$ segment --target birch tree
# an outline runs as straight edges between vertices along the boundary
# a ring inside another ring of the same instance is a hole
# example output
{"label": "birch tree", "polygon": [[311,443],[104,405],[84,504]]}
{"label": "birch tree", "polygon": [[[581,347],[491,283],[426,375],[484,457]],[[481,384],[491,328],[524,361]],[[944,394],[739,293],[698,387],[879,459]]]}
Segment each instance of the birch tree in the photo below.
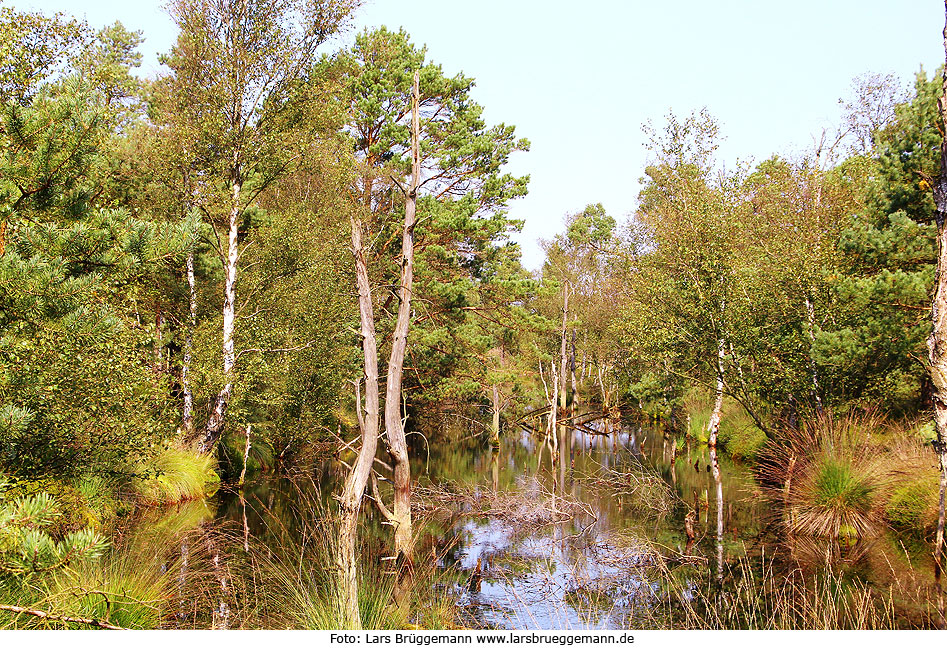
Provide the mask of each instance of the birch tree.
{"label": "birch tree", "polygon": [[297,117],[301,102],[307,99],[298,93],[298,83],[304,76],[319,46],[342,26],[356,4],[356,0],[176,0],[169,9],[181,33],[168,62],[173,71],[179,92],[187,94],[186,109],[193,114],[193,123],[200,124],[200,142],[218,153],[205,170],[218,178],[224,191],[209,191],[199,199],[207,221],[213,226],[214,241],[223,270],[222,337],[222,382],[197,448],[205,454],[212,450],[224,431],[226,415],[234,387],[236,358],[235,343],[237,284],[241,250],[241,232],[244,212],[269,184],[303,161],[308,133],[295,131],[292,138],[286,137],[290,118]]}
{"label": "birch tree", "polygon": [[713,406],[708,427],[708,445],[716,446],[726,382],[725,367],[733,284],[733,252],[738,244],[738,221],[729,181],[724,178],[713,179],[713,154],[717,147],[717,123],[702,111],[681,121],[671,114],[663,133],[647,127],[656,164],[646,168],[648,182],[641,194],[638,218],[649,228],[653,251],[648,255],[655,294],[636,306],[668,329],[675,344],[690,364],[678,370],[696,375],[709,374],[713,388]]}
{"label": "birch tree", "polygon": [[[929,365],[933,387],[934,417],[936,433],[935,448],[939,460],[940,478],[938,513],[934,551],[936,570],[939,577],[942,566],[944,544],[945,498],[947,491],[947,66],[944,67],[942,91],[938,106],[942,137],[940,149],[940,173],[933,186],[935,208],[934,218],[937,228],[938,251],[932,312],[932,330],[928,339]],[[945,56],[947,56],[947,24],[945,24],[944,35]],[[945,13],[947,13],[947,2],[945,2]]]}

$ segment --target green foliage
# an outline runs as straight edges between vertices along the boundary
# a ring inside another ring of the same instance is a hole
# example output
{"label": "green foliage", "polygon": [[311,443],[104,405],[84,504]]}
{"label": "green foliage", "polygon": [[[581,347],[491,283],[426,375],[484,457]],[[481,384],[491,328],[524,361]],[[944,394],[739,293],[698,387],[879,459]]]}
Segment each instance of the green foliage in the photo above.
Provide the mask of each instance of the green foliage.
{"label": "green foliage", "polygon": [[146,447],[167,433],[168,425],[161,413],[164,399],[152,373],[151,360],[144,353],[144,336],[122,312],[122,294],[162,264],[184,240],[182,233],[137,221],[120,212],[104,211],[73,225],[62,227],[47,223],[19,227],[0,261],[0,319],[5,333],[0,339],[0,406],[4,418],[16,424],[0,434],[0,466],[26,474],[48,471],[67,473],[89,468],[120,470],[124,461],[142,457]]}
{"label": "green foliage", "polygon": [[716,344],[724,340],[724,390],[743,404],[759,429],[771,430],[774,418],[793,418],[827,408],[872,407],[900,417],[921,413],[927,372],[917,360],[925,358],[935,249],[930,183],[938,171],[940,134],[937,125],[938,74],[931,79],[920,73],[912,97],[881,116],[865,106],[873,121],[872,147],[839,162],[825,159],[822,151],[794,163],[777,157],[726,177],[712,174],[717,126],[705,113],[682,120],[671,116],[663,133],[650,127],[654,161],[647,171],[638,212],[620,246],[628,261],[616,268],[622,279],[621,316],[612,331],[622,350],[620,366],[628,395],[653,411],[669,415],[689,385],[710,386],[715,374]]}
{"label": "green foliage", "polygon": [[57,539],[49,531],[59,515],[59,507],[55,499],[46,493],[42,493],[8,499],[4,496],[10,486],[4,476],[0,476],[0,513],[0,581],[8,579],[12,576],[24,576],[53,571],[80,561],[93,558],[103,553],[107,546],[107,540],[90,528],[70,532]]}
{"label": "green foliage", "polygon": [[[531,282],[518,263],[519,249],[508,241],[521,225],[506,216],[507,202],[525,194],[528,177],[515,177],[502,171],[512,153],[529,149],[527,140],[517,139],[512,125],[489,126],[482,118],[483,108],[471,99],[473,80],[461,74],[446,76],[440,66],[427,61],[427,51],[412,44],[407,33],[380,28],[358,34],[351,50],[319,64],[323,70],[338,69],[345,82],[344,98],[350,113],[345,130],[359,163],[358,178],[353,187],[375,245],[370,263],[374,281],[383,286],[393,286],[400,273],[400,232],[403,215],[405,179],[410,169],[410,99],[414,70],[419,71],[420,181],[415,246],[415,272],[412,307],[415,311],[404,387],[410,409],[419,411],[422,405],[460,399],[484,399],[498,382],[504,384],[504,401],[515,391],[503,352],[507,324],[521,324],[524,314],[515,307],[527,296]],[[385,294],[377,309],[379,340],[385,340],[397,310]]]}
{"label": "green foliage", "polygon": [[930,330],[929,309],[936,248],[930,181],[938,172],[941,134],[937,126],[937,98],[941,92],[939,71],[929,80],[922,70],[917,77],[912,98],[896,107],[894,119],[874,134],[874,149],[865,163],[872,172],[861,181],[866,203],[848,227],[840,233],[837,245],[843,256],[840,271],[829,284],[835,306],[832,323],[822,323],[813,349],[818,363],[823,368],[826,386],[835,394],[864,406],[882,404],[890,413],[911,415],[919,411],[927,370],[915,360],[926,356],[925,340]]}
{"label": "green foliage", "polygon": [[27,105],[42,83],[68,67],[75,59],[83,43],[88,39],[89,31],[86,25],[74,19],[67,19],[61,12],[49,17],[33,12],[19,12],[11,7],[0,7],[0,90],[0,101]]}

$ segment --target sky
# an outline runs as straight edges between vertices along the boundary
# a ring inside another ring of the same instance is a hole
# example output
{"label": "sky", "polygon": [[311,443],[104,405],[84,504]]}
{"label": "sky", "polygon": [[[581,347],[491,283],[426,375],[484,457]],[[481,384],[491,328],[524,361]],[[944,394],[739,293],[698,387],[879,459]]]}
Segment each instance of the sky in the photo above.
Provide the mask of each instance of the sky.
{"label": "sky", "polygon": [[[824,129],[836,129],[841,121],[840,98],[848,98],[853,78],[868,73],[896,74],[908,86],[921,66],[930,73],[943,61],[944,4],[939,0],[796,0],[788,3],[763,0],[572,0],[366,0],[351,29],[335,47],[351,42],[354,32],[369,26],[403,27],[417,45],[428,45],[428,57],[451,75],[460,72],[477,80],[472,97],[483,106],[486,121],[515,125],[518,136],[531,140],[531,151],[513,155],[508,171],[531,176],[529,195],[511,204],[510,215],[526,223],[519,237],[527,268],[537,269],[544,259],[538,239],[549,239],[562,230],[564,217],[598,201],[620,221],[633,212],[648,157],[641,125],[651,120],[660,129],[669,110],[681,117],[705,107],[718,120],[724,139],[717,159],[726,166],[764,160],[774,154],[799,157],[812,147]],[[0,0],[20,10],[59,11],[85,19],[96,28],[119,20],[128,28],[144,31],[144,77],[157,71],[157,54],[169,50],[176,32],[160,1],[98,2],[94,0]]]}

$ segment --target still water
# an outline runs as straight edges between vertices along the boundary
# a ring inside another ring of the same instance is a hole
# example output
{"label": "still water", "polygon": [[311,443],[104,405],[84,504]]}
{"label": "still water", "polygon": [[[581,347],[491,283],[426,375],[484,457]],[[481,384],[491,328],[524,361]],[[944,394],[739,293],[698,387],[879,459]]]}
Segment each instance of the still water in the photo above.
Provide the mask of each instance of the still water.
{"label": "still water", "polygon": [[[596,420],[579,429],[561,429],[556,442],[527,429],[507,433],[499,450],[493,450],[480,436],[452,429],[412,441],[418,510],[427,523],[419,527],[417,556],[435,558],[444,579],[435,586],[449,594],[466,612],[470,625],[513,629],[572,629],[654,627],[656,606],[669,600],[668,577],[677,575],[678,596],[686,599],[716,578],[725,591],[724,573],[731,576],[734,567],[752,567],[782,576],[828,572],[853,583],[868,585],[894,602],[900,626],[930,625],[933,580],[924,545],[914,548],[892,535],[843,547],[827,541],[791,539],[782,534],[766,495],[747,467],[721,457],[721,504],[706,447],[679,448],[658,429]],[[291,530],[299,482],[264,479],[248,485],[241,496],[223,491],[214,502],[217,521],[233,521],[250,535],[264,537],[276,526]],[[329,504],[344,469],[336,460],[314,466],[306,484]],[[368,528],[384,540],[388,530],[370,521]],[[367,518],[376,518],[372,508],[365,507]]]}

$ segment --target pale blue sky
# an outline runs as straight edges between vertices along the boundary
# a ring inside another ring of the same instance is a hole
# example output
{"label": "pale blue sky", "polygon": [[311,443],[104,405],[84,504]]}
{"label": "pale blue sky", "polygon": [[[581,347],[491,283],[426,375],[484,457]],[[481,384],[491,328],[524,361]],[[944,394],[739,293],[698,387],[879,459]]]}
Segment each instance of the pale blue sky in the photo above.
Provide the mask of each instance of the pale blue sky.
{"label": "pale blue sky", "polygon": [[[646,158],[641,125],[649,119],[660,125],[669,109],[680,115],[705,107],[720,121],[725,141],[719,157],[730,166],[738,159],[759,161],[775,153],[799,155],[812,146],[814,137],[840,122],[838,99],[847,95],[853,77],[869,72],[894,73],[909,83],[921,65],[930,72],[943,61],[944,4],[939,0],[799,0],[792,2],[667,0],[660,2],[593,0],[578,2],[523,0],[369,0],[358,15],[357,28],[369,25],[403,26],[417,44],[427,44],[430,59],[443,65],[448,75],[461,71],[477,80],[474,96],[486,109],[486,120],[516,125],[518,134],[532,141],[532,151],[513,158],[510,171],[532,175],[529,196],[514,203],[510,214],[527,222],[521,239],[526,266],[536,268],[543,258],[536,239],[555,235],[566,213],[580,211],[587,203],[600,202],[618,219],[633,211]],[[95,27],[121,20],[127,27],[144,31],[145,71],[154,70],[156,53],[168,50],[174,38],[174,29],[158,1],[100,2],[93,0],[6,0],[7,6],[83,16]]]}

